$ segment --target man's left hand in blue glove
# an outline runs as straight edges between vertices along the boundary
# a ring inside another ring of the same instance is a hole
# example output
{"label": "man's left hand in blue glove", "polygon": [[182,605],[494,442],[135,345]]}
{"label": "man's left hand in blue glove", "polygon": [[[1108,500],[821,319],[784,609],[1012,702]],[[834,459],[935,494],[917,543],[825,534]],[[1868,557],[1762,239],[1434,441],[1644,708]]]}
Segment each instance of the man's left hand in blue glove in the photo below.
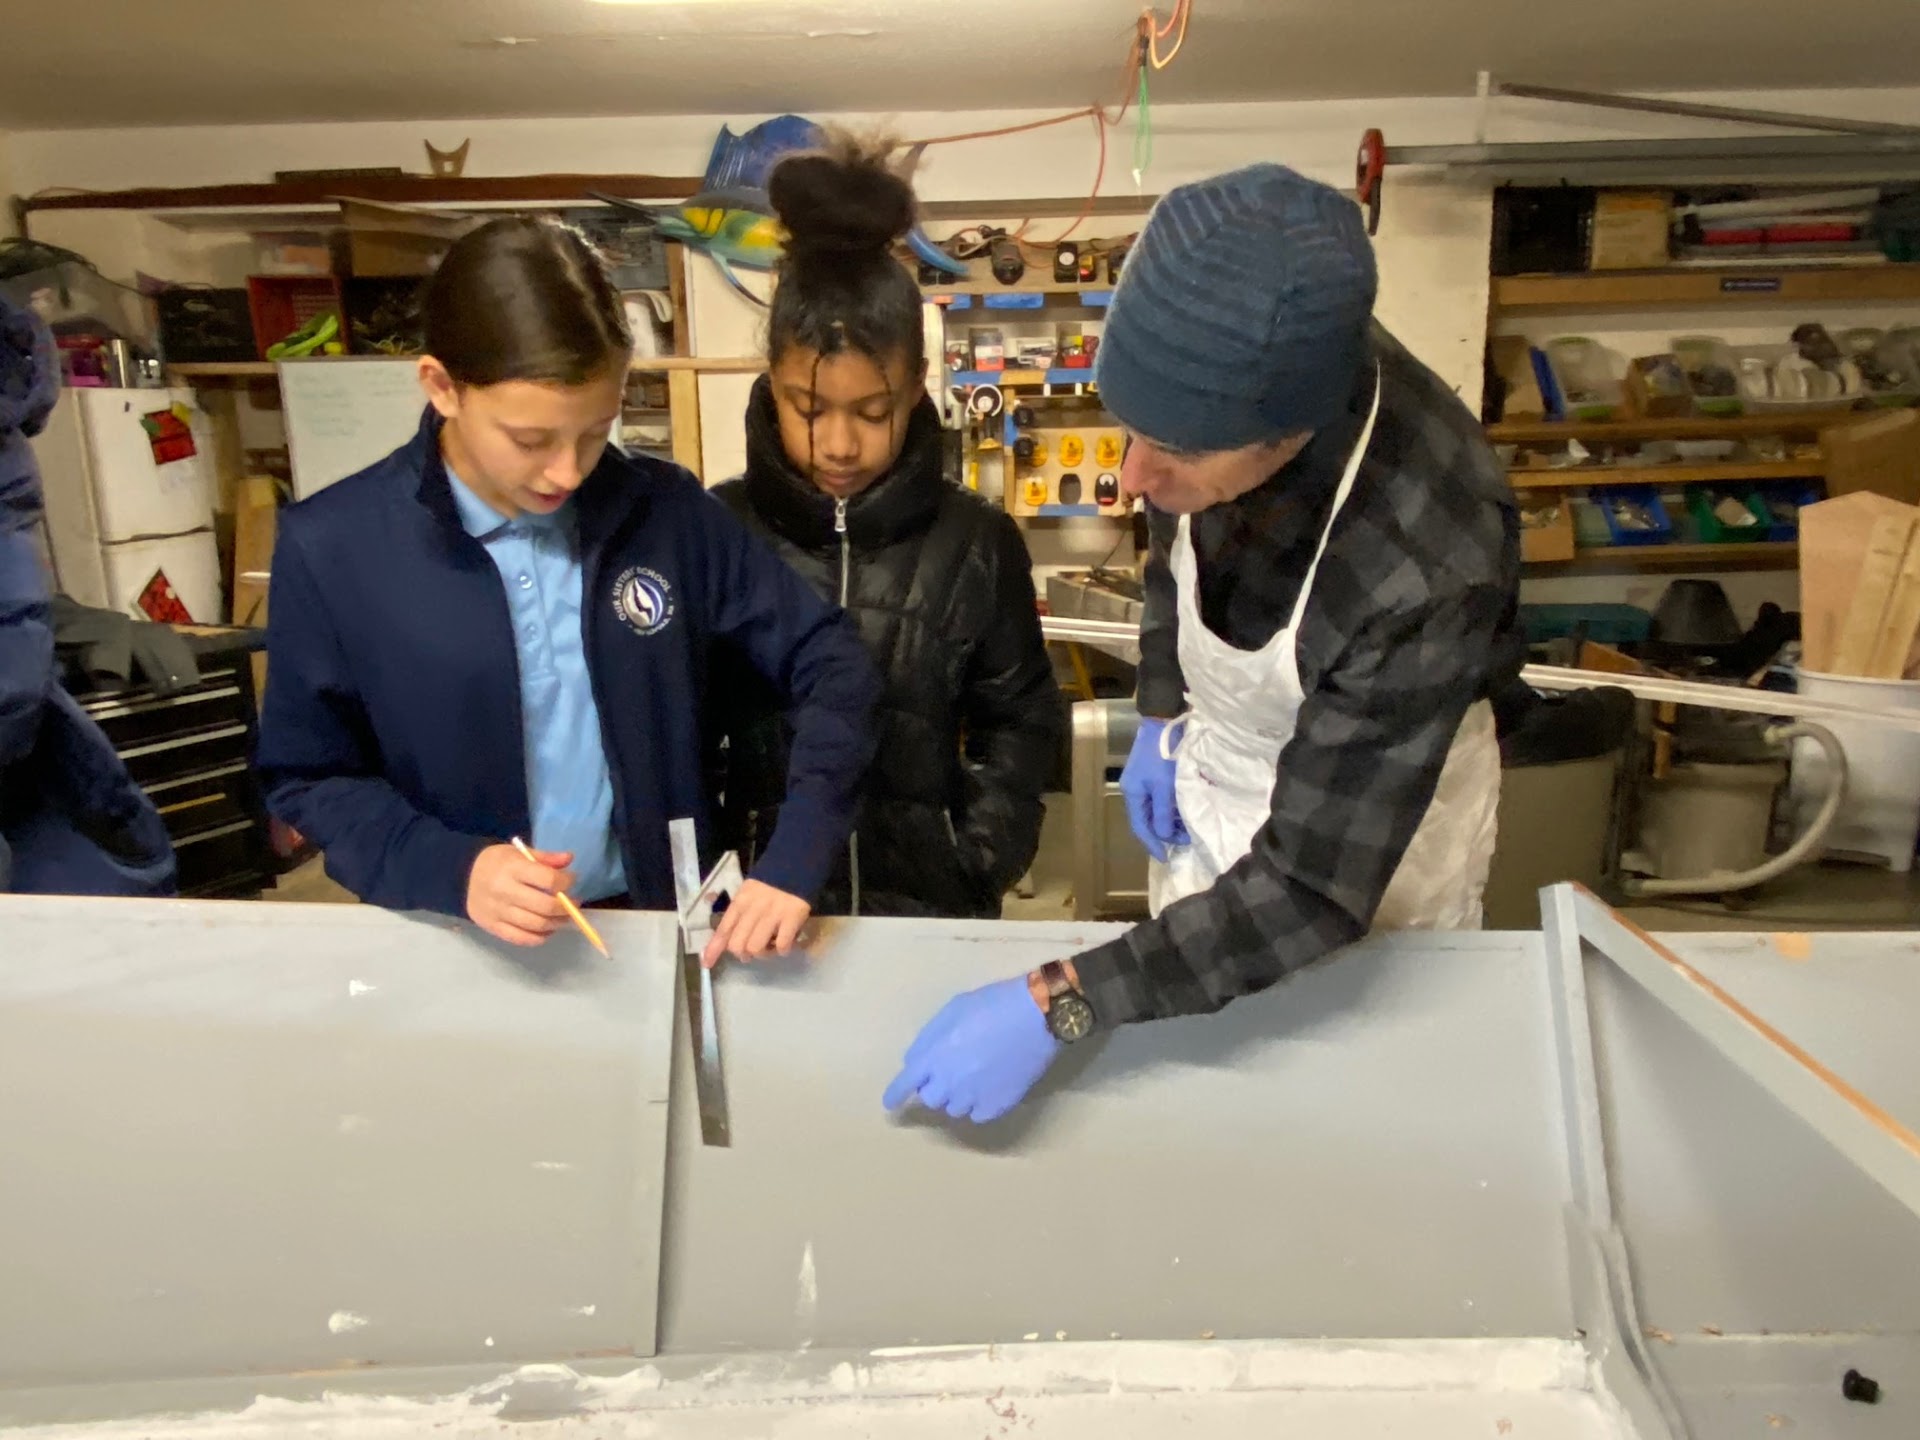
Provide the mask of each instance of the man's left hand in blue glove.
{"label": "man's left hand in blue glove", "polygon": [[983,1124],[998,1119],[1017,1106],[1052,1063],[1064,1043],[1084,1038],[1094,1030],[1093,1016],[1068,962],[1053,962],[1030,975],[1001,981],[955,997],[924,1027],[908,1051],[902,1068],[885,1093],[884,1105],[896,1111],[911,1101],[953,1117]]}

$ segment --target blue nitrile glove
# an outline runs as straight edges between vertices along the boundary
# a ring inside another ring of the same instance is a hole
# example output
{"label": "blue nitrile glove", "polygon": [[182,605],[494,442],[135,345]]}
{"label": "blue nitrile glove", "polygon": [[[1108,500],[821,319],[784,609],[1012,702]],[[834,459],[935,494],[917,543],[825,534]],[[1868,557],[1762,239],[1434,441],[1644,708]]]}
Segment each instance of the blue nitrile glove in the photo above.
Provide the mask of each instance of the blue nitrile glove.
{"label": "blue nitrile glove", "polygon": [[997,1119],[1016,1107],[1048,1068],[1062,1044],[1048,1030],[1046,1020],[1029,989],[1025,975],[964,993],[949,1001],[921,1031],[909,1049],[902,1068],[884,1095],[885,1108],[896,1111],[914,1099],[925,1108],[982,1124]]}
{"label": "blue nitrile glove", "polygon": [[1168,859],[1168,847],[1189,845],[1190,839],[1178,813],[1175,794],[1175,760],[1162,753],[1163,734],[1177,722],[1143,716],[1120,780],[1132,831],[1152,858],[1165,863]]}

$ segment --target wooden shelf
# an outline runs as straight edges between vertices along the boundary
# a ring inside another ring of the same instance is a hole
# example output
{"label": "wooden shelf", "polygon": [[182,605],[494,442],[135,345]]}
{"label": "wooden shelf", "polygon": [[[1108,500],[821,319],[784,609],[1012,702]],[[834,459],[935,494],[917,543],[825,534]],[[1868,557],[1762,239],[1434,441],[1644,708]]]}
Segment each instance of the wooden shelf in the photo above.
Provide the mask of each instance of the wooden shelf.
{"label": "wooden shelf", "polygon": [[1772,462],[1733,462],[1697,465],[1665,465],[1634,467],[1605,467],[1591,466],[1557,469],[1509,470],[1508,481],[1515,491],[1560,491],[1602,487],[1756,483],[1770,481],[1820,478],[1824,473],[1821,459]]}
{"label": "wooden shelf", "polygon": [[1522,566],[1527,575],[1666,572],[1698,570],[1778,570],[1798,567],[1798,543],[1789,541],[1746,543],[1688,543],[1582,548],[1571,561],[1531,562]]}
{"label": "wooden shelf", "polygon": [[247,361],[243,362],[193,362],[168,365],[167,370],[170,376],[179,379],[272,377],[277,375],[278,363],[266,361]]}
{"label": "wooden shelf", "polygon": [[1851,266],[1661,270],[1493,278],[1492,303],[1496,310],[1592,309],[1766,303],[1840,303],[1920,300],[1920,264],[1885,264]]}
{"label": "wooden shelf", "polygon": [[1079,367],[1044,370],[1011,368],[1001,371],[980,371],[966,370],[948,372],[948,385],[973,387],[987,385],[993,385],[1003,390],[1010,388],[1034,388],[1048,386],[1079,386],[1091,388],[1094,384],[1092,367]]}
{"label": "wooden shelf", "polygon": [[[728,357],[674,356],[636,359],[630,368],[636,373],[660,373],[683,372],[726,374],[757,374],[767,369],[764,357]],[[262,361],[178,363],[168,367],[169,374],[179,379],[276,378],[280,362]],[[417,359],[410,356],[345,356],[341,357],[307,357],[286,363],[322,363]]]}
{"label": "wooden shelf", "polygon": [[[27,198],[22,205],[27,213],[58,210],[243,211],[255,208],[325,206],[338,213],[337,200],[345,198],[414,205],[573,201],[583,205],[597,205],[588,195],[593,191],[636,200],[676,200],[691,197],[701,187],[699,177],[666,177],[650,175],[557,173],[532,175],[472,177],[368,176],[306,179],[273,184],[235,184],[181,188],[152,188],[121,191],[53,193]],[[248,222],[243,212],[233,216],[236,229]]]}
{"label": "wooden shelf", "polygon": [[1700,416],[1585,423],[1563,421],[1505,422],[1485,426],[1489,443],[1548,444],[1577,440],[1606,443],[1664,439],[1734,439],[1758,435],[1813,434],[1830,427],[1886,413],[1884,407],[1855,410],[1829,410],[1722,417]]}
{"label": "wooden shelf", "polygon": [[636,359],[631,366],[632,371],[639,373],[662,373],[681,372],[735,374],[757,374],[766,370],[768,361],[760,356],[724,357],[692,356],[668,356]]}
{"label": "wooden shelf", "polygon": [[1115,283],[1070,286],[1063,283],[1031,283],[1024,281],[1013,286],[981,286],[969,281],[958,281],[954,287],[922,286],[923,299],[954,313],[983,315],[1033,312],[1053,308],[1105,309],[1110,306]]}

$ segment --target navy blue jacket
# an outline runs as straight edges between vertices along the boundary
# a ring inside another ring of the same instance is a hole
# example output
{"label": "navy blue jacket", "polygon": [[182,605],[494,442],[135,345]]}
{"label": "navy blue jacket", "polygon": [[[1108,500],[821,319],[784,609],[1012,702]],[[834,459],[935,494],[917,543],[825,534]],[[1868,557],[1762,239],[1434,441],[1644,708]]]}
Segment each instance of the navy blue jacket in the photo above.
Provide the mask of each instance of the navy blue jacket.
{"label": "navy blue jacket", "polygon": [[[269,667],[258,760],[273,811],[324,851],[329,874],[363,899],[388,907],[465,914],[468,872],[480,851],[530,828],[517,659],[506,596],[492,558],[461,525],[438,445],[439,418],[428,409],[417,437],[383,461],[283,511],[272,565]],[[870,713],[879,685],[856,632],[680,467],[610,449],[576,494],[583,572],[583,639],[614,790],[614,822],[634,903],[646,909],[674,907],[667,822],[694,816],[710,861],[701,740],[709,652],[718,637],[738,645],[794,705],[795,761],[779,828],[753,870],[754,878],[812,900],[849,834],[856,792],[874,748]]]}
{"label": "navy blue jacket", "polygon": [[29,438],[42,429],[59,396],[60,368],[51,333],[39,318],[0,297],[0,892],[106,895],[160,895],[172,893],[176,878],[175,860],[163,821],[115,752],[108,738],[61,685],[55,659],[47,580],[33,534],[42,513],[41,484]]}

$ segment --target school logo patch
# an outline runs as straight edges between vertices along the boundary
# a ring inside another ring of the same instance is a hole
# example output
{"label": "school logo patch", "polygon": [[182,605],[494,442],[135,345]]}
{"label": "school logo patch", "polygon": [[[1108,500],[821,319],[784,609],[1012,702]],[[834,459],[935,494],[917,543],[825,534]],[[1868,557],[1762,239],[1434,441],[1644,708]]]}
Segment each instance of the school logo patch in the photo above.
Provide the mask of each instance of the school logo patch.
{"label": "school logo patch", "polygon": [[634,566],[622,573],[614,584],[613,603],[618,617],[640,636],[650,636],[664,629],[674,614],[675,604],[670,583],[654,569]]}

